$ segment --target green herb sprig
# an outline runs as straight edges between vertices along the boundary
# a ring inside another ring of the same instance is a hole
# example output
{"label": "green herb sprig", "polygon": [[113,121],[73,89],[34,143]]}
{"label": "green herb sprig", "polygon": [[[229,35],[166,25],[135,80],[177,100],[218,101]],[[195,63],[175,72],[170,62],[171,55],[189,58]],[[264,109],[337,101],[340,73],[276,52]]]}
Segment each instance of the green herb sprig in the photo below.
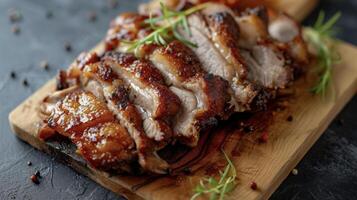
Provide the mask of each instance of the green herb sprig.
{"label": "green herb sprig", "polygon": [[166,6],[162,3],[160,3],[162,16],[157,17],[153,17],[150,14],[150,18],[144,21],[144,25],[149,25],[153,31],[148,35],[140,40],[130,41],[125,41],[123,42],[129,44],[128,52],[132,52],[132,51],[136,52],[142,45],[149,44],[167,45],[170,40],[176,39],[191,47],[197,47],[197,45],[187,40],[183,37],[179,31],[180,28],[184,28],[182,29],[189,34],[191,33],[188,23],[187,17],[192,14],[196,12],[205,8],[207,4],[200,4],[183,11],[175,11],[171,10]]}
{"label": "green herb sprig", "polygon": [[215,199],[223,200],[226,194],[234,189],[237,183],[237,179],[236,181],[237,175],[236,170],[234,165],[227,155],[224,151],[222,151],[228,163],[224,170],[220,172],[220,176],[219,180],[214,179],[216,178],[211,177],[202,179],[199,184],[194,190],[194,194],[191,198],[191,200],[195,200],[197,198],[202,195],[209,195],[209,199],[212,200],[217,200]]}
{"label": "green herb sprig", "polygon": [[342,14],[339,12],[337,13],[331,18],[325,22],[325,14],[322,10],[318,16],[317,20],[313,27],[308,28],[303,32],[308,40],[313,46],[317,51],[317,55],[319,66],[320,77],[316,85],[311,88],[311,92],[315,94],[320,94],[325,97],[326,91],[331,83],[332,77],[332,71],[333,65],[340,61],[340,55],[333,46],[331,42],[331,38],[337,33],[336,28],[334,26]]}

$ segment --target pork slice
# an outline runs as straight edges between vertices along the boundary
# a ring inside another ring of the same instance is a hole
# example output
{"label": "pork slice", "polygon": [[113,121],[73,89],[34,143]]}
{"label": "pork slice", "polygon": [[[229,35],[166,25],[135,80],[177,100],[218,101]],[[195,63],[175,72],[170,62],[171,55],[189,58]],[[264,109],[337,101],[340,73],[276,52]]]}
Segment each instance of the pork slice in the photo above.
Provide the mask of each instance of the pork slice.
{"label": "pork slice", "polygon": [[[47,124],[44,128],[54,130],[58,133],[70,139],[76,144],[78,151],[90,165],[99,169],[108,170],[115,170],[119,172],[131,172],[130,164],[136,159],[136,155],[134,143],[132,139],[124,127],[123,127],[115,120],[114,116],[105,104],[92,93],[81,89],[77,89],[67,93],[65,96],[54,94],[50,97],[45,99],[46,105],[50,107],[45,110],[50,113],[46,120]],[[51,100],[54,105],[50,105]]]}
{"label": "pork slice", "polygon": [[230,115],[225,110],[229,96],[228,91],[228,83],[223,79],[217,76],[204,72],[198,59],[191,49],[178,41],[173,41],[166,47],[157,48],[149,57],[152,62],[163,75],[167,84],[173,86],[169,88],[180,98],[182,105],[185,109],[181,109],[174,121],[174,130],[176,130],[179,135],[180,140],[191,146],[197,145],[198,135],[200,131],[214,125],[213,121],[217,121],[216,117],[220,118],[224,118]]}
{"label": "pork slice", "polygon": [[134,103],[142,106],[154,119],[169,119],[177,113],[180,107],[180,102],[177,96],[171,92],[165,84],[164,79],[158,70],[153,67],[151,63],[145,60],[139,60],[134,57],[134,55],[117,52],[109,52],[103,57],[103,62],[111,67],[126,84],[130,87],[131,97]]}
{"label": "pork slice", "polygon": [[92,79],[86,84],[86,89],[94,91],[99,96],[97,97],[108,103],[108,107],[116,116],[118,120],[128,131],[135,142],[138,153],[139,163],[144,170],[159,173],[166,173],[169,166],[168,166],[167,162],[162,159],[157,155],[156,151],[162,148],[167,142],[171,136],[170,130],[166,130],[163,132],[161,128],[151,129],[147,129],[146,126],[156,126],[157,121],[148,116],[143,117],[140,111],[131,101],[129,97],[129,90],[125,85],[123,81],[119,79],[117,75],[112,71],[110,67],[101,63],[95,63],[97,64],[87,65],[84,69],[84,75],[88,78]]}
{"label": "pork slice", "polygon": [[240,31],[239,45],[240,47],[249,48],[255,45],[259,40],[267,37],[268,35],[267,27],[265,23],[259,16],[255,15],[242,15],[244,16],[235,17],[236,20],[240,28],[241,33]]}
{"label": "pork slice", "polygon": [[[249,109],[249,104],[256,95],[257,93],[247,80],[244,81],[246,72],[241,62],[242,61],[238,51],[235,47],[230,48],[228,42],[221,37],[219,42],[216,36],[217,43],[213,41],[212,36],[219,33],[213,33],[209,28],[203,15],[197,13],[189,16],[189,23],[192,35],[182,32],[187,39],[197,44],[197,48],[192,48],[202,64],[202,68],[207,72],[221,77],[227,81],[230,85],[229,92],[231,96],[230,104],[234,107],[235,111],[243,111]],[[225,56],[224,52],[229,52]],[[246,89],[246,87],[251,88],[253,89]],[[223,50],[221,46],[225,46]],[[249,95],[245,93],[249,91]],[[252,97],[250,99],[245,97]],[[219,30],[225,30],[223,28]]]}
{"label": "pork slice", "polygon": [[268,28],[270,36],[274,39],[281,43],[285,44],[287,50],[290,55],[294,60],[296,62],[303,65],[308,63],[309,61],[307,47],[305,42],[303,39],[302,32],[301,28],[296,21],[295,21],[286,14],[278,14],[269,16],[269,21]]}
{"label": "pork slice", "polygon": [[243,30],[239,44],[241,50],[241,54],[246,62],[249,70],[248,79],[253,82],[266,88],[274,89],[285,88],[292,79],[293,78],[292,69],[288,64],[287,58],[284,55],[278,44],[269,37],[267,25],[267,21],[265,18],[266,14],[260,14],[267,12],[263,7],[258,9],[249,9],[241,14],[240,16],[236,16],[236,20],[241,30]]}
{"label": "pork slice", "polygon": [[280,53],[273,50],[275,49],[264,44],[260,45],[256,45],[252,47],[251,51],[242,51],[242,54],[247,63],[250,68],[249,79],[254,82],[258,83],[258,84],[271,89],[285,88],[288,83],[292,80],[293,76],[292,69],[288,66],[285,65],[285,61],[283,55]]}
{"label": "pork slice", "polygon": [[126,129],[116,122],[105,122],[88,128],[83,131],[83,133],[74,135],[71,138],[78,148],[77,152],[82,155],[85,160],[87,160],[90,165],[98,169],[105,170],[115,171],[119,172],[132,172],[132,164],[136,159],[135,146],[133,141],[130,137]]}

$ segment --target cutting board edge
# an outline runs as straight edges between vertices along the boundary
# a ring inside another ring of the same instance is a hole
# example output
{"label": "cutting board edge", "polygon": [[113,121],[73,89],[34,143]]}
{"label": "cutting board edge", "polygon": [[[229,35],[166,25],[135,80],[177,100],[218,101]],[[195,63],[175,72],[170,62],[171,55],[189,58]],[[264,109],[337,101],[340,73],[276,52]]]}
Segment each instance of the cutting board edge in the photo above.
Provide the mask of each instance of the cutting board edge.
{"label": "cutting board edge", "polygon": [[[294,153],[296,157],[293,161],[287,162],[286,161],[287,165],[283,171],[285,172],[280,175],[281,176],[275,176],[277,180],[276,181],[269,189],[269,190],[264,193],[261,193],[261,198],[256,198],[259,199],[269,199],[270,197],[287,177],[291,173],[291,169],[298,165],[298,164],[312,147],[321,136],[327,129],[328,127],[336,117],[353,97],[354,97],[355,93],[352,92],[357,90],[357,79],[355,79],[353,84],[350,85],[350,86],[343,97],[343,103],[341,103],[330,112],[330,114],[334,117],[330,117],[326,116],[326,121],[323,126],[316,130],[316,134],[311,134],[311,138],[309,139],[309,143],[305,143],[306,147],[302,151],[297,149]],[[351,46],[355,48],[353,45],[347,44]]]}

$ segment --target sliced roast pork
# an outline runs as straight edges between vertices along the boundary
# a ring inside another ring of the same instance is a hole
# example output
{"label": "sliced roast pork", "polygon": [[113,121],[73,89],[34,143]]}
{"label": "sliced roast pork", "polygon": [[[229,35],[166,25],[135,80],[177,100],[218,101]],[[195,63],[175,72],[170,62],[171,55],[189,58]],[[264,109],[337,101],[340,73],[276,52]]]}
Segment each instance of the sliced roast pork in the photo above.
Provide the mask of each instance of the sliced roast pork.
{"label": "sliced roast pork", "polygon": [[249,69],[248,77],[250,81],[257,83],[267,88],[274,89],[281,88],[285,88],[289,82],[293,79],[293,75],[291,67],[287,65],[288,62],[283,53],[278,47],[276,43],[270,39],[267,27],[267,17],[265,8],[261,7],[253,9],[248,9],[235,18],[242,32],[239,41],[239,45],[241,49],[241,53]]}
{"label": "sliced roast pork", "polygon": [[243,111],[250,107],[248,106],[256,96],[258,92],[253,84],[246,80],[247,73],[247,69],[239,51],[238,43],[239,33],[239,29],[232,15],[232,11],[228,8],[219,4],[210,4],[201,12],[189,16],[189,23],[191,31],[191,35],[183,31],[182,34],[186,35],[187,39],[197,44],[197,48],[192,48],[202,64],[203,69],[208,72],[221,77],[228,81],[231,87],[230,92],[232,96],[231,102],[235,107],[235,111]]}
{"label": "sliced roast pork", "polygon": [[164,79],[158,70],[149,62],[142,59],[138,59],[134,56],[135,55],[117,52],[108,52],[103,58],[104,64],[109,65],[118,75],[131,89],[131,97],[136,104],[140,105],[149,112],[152,117],[156,119],[165,119],[175,115],[179,110],[180,106],[180,102],[177,96],[170,90],[165,85]]}
{"label": "sliced roast pork", "polygon": [[[166,48],[155,45],[146,45],[136,52],[141,57],[145,58],[151,61],[159,72],[163,75],[166,84],[170,86],[170,90],[178,96],[182,104],[180,112],[176,115],[172,125],[177,138],[183,143],[193,146],[197,143],[200,131],[217,123],[217,118],[223,119],[229,116],[227,105],[227,82],[220,77],[206,74],[202,69],[200,64],[196,56],[188,47],[177,41],[173,41]],[[118,45],[117,52],[122,50],[121,45]],[[123,30],[126,27],[119,24]],[[140,27],[144,29],[145,27]]]}
{"label": "sliced roast pork", "polygon": [[[113,112],[118,120],[128,131],[135,142],[138,153],[139,164],[146,170],[157,173],[166,173],[169,165],[157,155],[156,151],[162,148],[166,143],[163,141],[164,135],[167,131],[163,132],[159,127],[161,122],[151,119],[148,115],[143,118],[136,106],[130,101],[129,94],[130,89],[126,87],[123,81],[118,78],[118,77],[108,65],[99,62],[97,63],[85,66],[83,72],[84,76],[94,80],[88,81],[86,88],[97,94],[97,97],[106,101],[109,109]],[[144,128],[144,122],[148,125],[153,128]]]}
{"label": "sliced roast pork", "polygon": [[228,117],[229,113],[227,111],[227,102],[229,98],[227,91],[228,89],[228,85],[226,81],[219,77],[211,74],[207,74],[203,71],[199,60],[189,47],[178,41],[173,41],[166,47],[158,47],[149,57],[153,64],[158,68],[165,78],[166,84],[171,85],[170,89],[181,99],[183,109],[180,112],[173,123],[174,129],[179,135],[180,140],[191,146],[195,146],[199,138],[199,132],[202,130],[210,127],[217,122],[217,118],[223,119]]}
{"label": "sliced roast pork", "polygon": [[62,94],[66,94],[63,98],[59,98],[63,95],[51,95],[51,97],[45,99],[45,106],[43,112],[47,114],[48,118],[46,119],[47,125],[46,129],[52,129],[58,133],[71,139],[76,145],[80,154],[94,167],[100,169],[108,169],[131,172],[130,164],[136,159],[135,146],[133,141],[125,128],[120,125],[115,119],[113,115],[107,107],[105,103],[96,98],[96,96],[90,92],[87,92],[80,89],[76,89]]}

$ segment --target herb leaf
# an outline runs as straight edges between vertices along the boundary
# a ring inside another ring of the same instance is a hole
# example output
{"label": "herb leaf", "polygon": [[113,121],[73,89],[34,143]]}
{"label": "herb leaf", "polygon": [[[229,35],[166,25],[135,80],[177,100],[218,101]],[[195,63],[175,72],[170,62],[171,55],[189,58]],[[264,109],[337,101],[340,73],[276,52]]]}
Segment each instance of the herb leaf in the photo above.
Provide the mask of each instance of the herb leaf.
{"label": "herb leaf", "polygon": [[340,12],[337,13],[331,18],[325,22],[325,12],[321,11],[314,26],[306,29],[304,33],[309,42],[310,42],[317,51],[317,56],[319,64],[321,74],[319,79],[316,85],[312,89],[311,87],[311,92],[315,94],[320,94],[325,97],[326,91],[330,84],[332,79],[332,66],[340,61],[340,57],[338,53],[331,45],[331,39],[336,33],[336,29],[333,27],[341,16]]}
{"label": "herb leaf", "polygon": [[130,45],[127,49],[128,53],[133,51],[136,52],[142,45],[149,44],[156,44],[164,46],[168,44],[169,41],[175,39],[180,41],[189,46],[193,47],[197,47],[197,45],[185,39],[178,30],[181,28],[190,35],[191,33],[187,19],[188,16],[196,12],[205,8],[207,4],[200,4],[183,11],[175,11],[171,10],[161,2],[161,10],[162,16],[154,17],[150,14],[149,19],[145,20],[143,24],[148,25],[154,30],[150,34],[143,38],[139,40],[131,41]]}
{"label": "herb leaf", "polygon": [[193,200],[197,198],[202,195],[209,195],[209,199],[212,200],[223,200],[226,194],[232,191],[235,187],[237,182],[236,181],[237,175],[236,170],[234,165],[225,152],[222,150],[223,153],[228,163],[224,170],[220,172],[220,176],[219,180],[216,180],[216,179],[212,177],[206,178],[201,179],[199,185],[198,184],[194,190],[194,194],[191,198],[191,200]]}

